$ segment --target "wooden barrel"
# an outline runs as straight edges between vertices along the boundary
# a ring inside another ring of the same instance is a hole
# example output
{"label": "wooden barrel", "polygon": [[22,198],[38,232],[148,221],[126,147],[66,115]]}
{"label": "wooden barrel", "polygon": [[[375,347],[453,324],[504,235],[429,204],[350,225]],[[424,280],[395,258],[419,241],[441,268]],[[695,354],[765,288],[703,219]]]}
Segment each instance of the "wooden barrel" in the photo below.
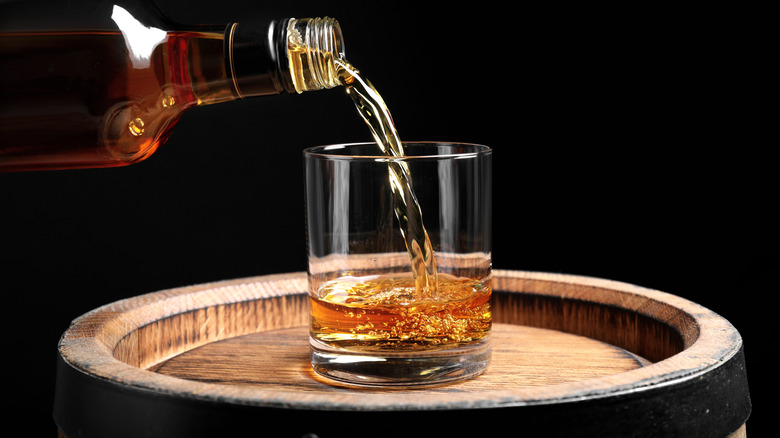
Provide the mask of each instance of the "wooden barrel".
{"label": "wooden barrel", "polygon": [[61,436],[69,438],[176,437],[263,437],[328,438],[412,436],[674,437],[745,437],[745,423],[751,411],[741,336],[729,322],[705,308],[674,295],[614,281],[577,276],[496,270],[494,281],[493,356],[487,372],[475,378],[451,384],[417,389],[375,389],[338,386],[320,380],[309,367],[307,279],[304,273],[279,274],[172,289],[131,298],[98,308],[76,319],[60,340],[53,415]]}

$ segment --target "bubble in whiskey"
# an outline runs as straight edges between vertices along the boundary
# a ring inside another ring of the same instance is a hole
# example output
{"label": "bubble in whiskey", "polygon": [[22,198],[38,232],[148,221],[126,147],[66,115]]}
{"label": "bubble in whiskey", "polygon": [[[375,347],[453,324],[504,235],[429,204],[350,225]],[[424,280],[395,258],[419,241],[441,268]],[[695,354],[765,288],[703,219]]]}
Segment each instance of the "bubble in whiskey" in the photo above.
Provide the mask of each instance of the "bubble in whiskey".
{"label": "bubble in whiskey", "polygon": [[176,104],[175,99],[173,96],[166,95],[162,97],[161,103],[164,108],[169,108]]}
{"label": "bubble in whiskey", "polygon": [[128,126],[130,133],[134,136],[141,136],[144,131],[144,122],[141,118],[137,117],[130,121]]}

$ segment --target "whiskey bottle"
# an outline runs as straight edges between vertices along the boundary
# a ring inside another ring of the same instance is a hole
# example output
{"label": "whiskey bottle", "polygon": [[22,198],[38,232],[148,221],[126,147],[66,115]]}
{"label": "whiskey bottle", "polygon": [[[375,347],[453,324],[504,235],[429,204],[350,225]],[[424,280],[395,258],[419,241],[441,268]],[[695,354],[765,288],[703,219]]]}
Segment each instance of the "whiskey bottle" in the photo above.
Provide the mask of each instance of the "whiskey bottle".
{"label": "whiskey bottle", "polygon": [[90,16],[102,15],[105,19],[101,25],[94,27],[16,31],[4,22],[0,27],[0,172],[77,168],[113,167],[136,163],[150,156],[163,144],[184,112],[199,106],[253,97],[324,89],[340,86],[334,61],[343,58],[343,40],[338,22],[330,18],[316,18],[237,21],[225,24],[184,26],[173,23],[147,2],[114,1],[89,11]]}

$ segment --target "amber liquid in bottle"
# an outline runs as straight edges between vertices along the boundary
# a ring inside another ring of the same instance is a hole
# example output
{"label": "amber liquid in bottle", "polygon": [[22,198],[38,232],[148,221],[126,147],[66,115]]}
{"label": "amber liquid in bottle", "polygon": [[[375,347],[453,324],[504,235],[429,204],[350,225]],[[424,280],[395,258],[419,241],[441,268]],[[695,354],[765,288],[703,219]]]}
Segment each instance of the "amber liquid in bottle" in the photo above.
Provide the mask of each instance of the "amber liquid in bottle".
{"label": "amber liquid in bottle", "polygon": [[0,103],[0,166],[23,170],[87,167],[111,167],[134,163],[149,156],[165,141],[184,110],[190,107],[233,98],[223,60],[223,32],[172,32],[155,34],[146,47],[131,47],[120,31],[87,31],[83,32],[22,33],[0,34]]}

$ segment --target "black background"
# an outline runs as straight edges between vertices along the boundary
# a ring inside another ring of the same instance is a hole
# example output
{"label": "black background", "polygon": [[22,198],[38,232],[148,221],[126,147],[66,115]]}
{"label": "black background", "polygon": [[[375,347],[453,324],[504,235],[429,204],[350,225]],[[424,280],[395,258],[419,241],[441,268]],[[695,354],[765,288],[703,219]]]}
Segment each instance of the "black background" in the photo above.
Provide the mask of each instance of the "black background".
{"label": "black background", "polygon": [[[160,7],[178,22],[226,22],[255,14],[271,17],[331,16],[341,21],[348,59],[378,88],[391,110],[402,139],[477,142],[494,147],[494,268],[567,273],[612,279],[670,292],[701,304],[730,320],[743,335],[754,410],[747,430],[756,436],[768,413],[768,349],[774,345],[771,308],[778,255],[775,164],[769,161],[769,145],[757,134],[768,120],[748,99],[761,89],[732,27],[739,15],[656,7],[531,6],[491,1],[457,5],[451,2],[263,2],[240,0],[178,2],[160,0]],[[273,96],[197,108],[184,115],[168,142],[147,161],[124,168],[0,174],[0,290],[5,301],[7,378],[11,381],[13,410],[34,415],[28,436],[54,436],[51,413],[57,340],[72,319],[103,304],[161,289],[232,278],[305,270],[302,170],[301,150],[312,145],[371,140],[367,129],[341,88],[298,95]]]}

